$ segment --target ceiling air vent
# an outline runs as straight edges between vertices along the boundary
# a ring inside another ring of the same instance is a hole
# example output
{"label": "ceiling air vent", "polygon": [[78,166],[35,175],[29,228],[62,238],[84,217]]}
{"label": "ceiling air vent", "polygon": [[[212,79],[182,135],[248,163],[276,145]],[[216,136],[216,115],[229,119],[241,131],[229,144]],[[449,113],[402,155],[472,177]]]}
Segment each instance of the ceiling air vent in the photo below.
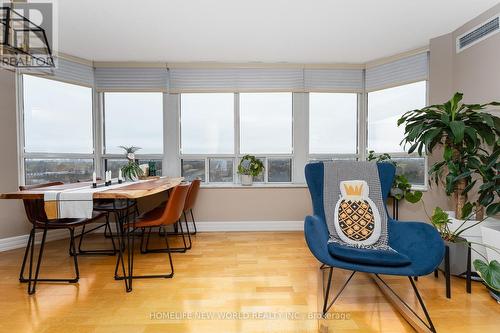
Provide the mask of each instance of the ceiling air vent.
{"label": "ceiling air vent", "polygon": [[467,48],[472,46],[489,37],[500,31],[500,16],[497,15],[496,17],[490,19],[484,23],[465,33],[461,35],[457,38],[457,53]]}

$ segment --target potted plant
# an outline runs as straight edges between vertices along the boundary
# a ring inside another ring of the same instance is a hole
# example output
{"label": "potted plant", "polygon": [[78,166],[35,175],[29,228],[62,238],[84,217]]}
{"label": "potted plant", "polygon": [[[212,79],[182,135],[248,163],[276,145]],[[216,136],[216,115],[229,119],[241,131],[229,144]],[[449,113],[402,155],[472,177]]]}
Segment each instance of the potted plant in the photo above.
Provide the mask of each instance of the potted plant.
{"label": "potted plant", "polygon": [[497,101],[484,104],[465,104],[461,103],[464,94],[457,92],[448,102],[438,105],[432,105],[424,108],[406,112],[398,121],[398,126],[405,124],[403,144],[410,145],[408,153],[417,151],[420,156],[424,153],[431,154],[439,147],[443,148],[443,159],[432,166],[428,173],[437,185],[441,181],[445,184],[446,195],[455,195],[455,217],[464,217],[462,210],[467,201],[467,193],[471,188],[473,170],[471,170],[470,159],[474,159],[478,152],[496,145],[500,132],[500,118],[484,112],[487,107],[500,105]]}
{"label": "potted plant", "polygon": [[[463,93],[456,93],[449,102],[439,105],[433,105],[417,110],[408,111],[398,121],[398,126],[405,124],[403,143],[410,145],[409,153],[417,151],[420,156],[424,153],[431,154],[439,147],[443,152],[442,159],[430,167],[429,175],[436,185],[443,183],[447,195],[455,195],[455,217],[460,219],[458,227],[450,228],[451,220],[449,214],[437,206],[429,220],[437,228],[450,250],[450,266],[452,275],[462,274],[466,269],[467,247],[474,243],[483,247],[484,244],[468,241],[461,236],[465,231],[474,227],[485,220],[484,218],[478,219],[481,211],[480,207],[485,207],[487,215],[496,215],[500,210],[498,196],[500,189],[498,170],[498,145],[500,133],[500,118],[484,112],[487,107],[500,105],[497,101],[485,104],[462,104]],[[500,265],[495,260],[488,263],[487,257],[472,248],[482,259],[474,259],[474,266],[489,288],[498,290],[499,284]],[[468,202],[467,194],[479,185],[477,203]],[[479,207],[479,215],[475,212]]]}
{"label": "potted plant", "polygon": [[251,155],[245,155],[241,160],[238,166],[237,172],[241,175],[241,184],[246,186],[250,186],[253,182],[253,177],[257,177],[263,172],[264,168],[262,161]]}
{"label": "potted plant", "polygon": [[137,181],[139,177],[143,175],[143,171],[135,160],[135,152],[141,149],[141,148],[133,146],[128,147],[126,146],[118,146],[125,150],[126,156],[128,163],[121,168],[122,173],[124,178],[133,181]]}
{"label": "potted plant", "polygon": [[[412,187],[408,180],[406,176],[397,173],[394,179],[391,190],[391,194],[396,200],[400,200],[404,199],[411,203],[417,203],[422,197],[422,191],[412,190],[411,187]],[[396,167],[397,167],[397,164],[388,153],[377,155],[372,149],[367,156],[367,161],[373,161],[390,163]]]}

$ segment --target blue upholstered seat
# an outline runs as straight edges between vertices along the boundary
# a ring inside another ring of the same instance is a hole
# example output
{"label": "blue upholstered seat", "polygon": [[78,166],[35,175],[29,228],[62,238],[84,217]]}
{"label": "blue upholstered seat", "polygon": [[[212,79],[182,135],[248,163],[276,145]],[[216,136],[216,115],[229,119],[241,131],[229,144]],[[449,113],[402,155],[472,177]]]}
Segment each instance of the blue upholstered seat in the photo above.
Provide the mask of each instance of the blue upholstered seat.
{"label": "blue upholstered seat", "polygon": [[[434,271],[443,258],[445,249],[444,244],[438,232],[431,225],[421,222],[399,222],[388,217],[389,244],[399,255],[390,254],[379,251],[359,249],[347,249],[340,245],[328,244],[329,234],[326,223],[323,200],[324,165],[322,162],[307,164],[305,171],[306,177],[312,200],[314,215],[305,217],[305,235],[308,246],[315,257],[322,263],[329,266],[350,270],[370,273],[409,276],[419,276],[426,275]],[[395,167],[388,163],[379,163],[378,168],[383,198],[387,199],[395,174]],[[387,214],[387,210],[381,213]]]}
{"label": "blue upholstered seat", "polygon": [[399,266],[403,266],[411,264],[410,258],[403,254],[395,251],[383,250],[363,249],[351,247],[336,243],[328,243],[328,250],[331,256],[344,261],[369,265]]}

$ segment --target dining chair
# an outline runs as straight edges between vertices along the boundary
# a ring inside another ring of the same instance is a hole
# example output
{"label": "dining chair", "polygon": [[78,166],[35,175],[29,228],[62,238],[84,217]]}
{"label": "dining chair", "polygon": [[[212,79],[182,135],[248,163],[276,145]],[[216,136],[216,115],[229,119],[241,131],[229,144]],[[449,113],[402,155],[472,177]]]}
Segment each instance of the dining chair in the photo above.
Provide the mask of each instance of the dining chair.
{"label": "dining chair", "polygon": [[[28,293],[33,295],[36,291],[36,286],[38,282],[62,282],[75,283],[79,281],[78,255],[75,244],[75,229],[102,218],[109,219],[106,214],[98,212],[93,212],[91,219],[79,218],[48,219],[45,212],[44,199],[24,199],[23,202],[28,220],[32,225],[32,227],[24,255],[19,277],[20,282],[24,283],[28,282]],[[56,230],[59,229],[69,229],[70,239],[69,251],[73,258],[75,273],[75,278],[39,278],[39,273],[46,241],[48,230]],[[63,182],[51,182],[51,183],[23,186],[19,186],[19,191],[33,190],[55,186],[63,185]],[[43,230],[42,238],[35,269],[33,266],[36,230]],[[24,274],[29,253],[29,277],[25,279]]]}
{"label": "dining chair", "polygon": [[[169,226],[175,224],[181,217],[185,203],[189,187],[189,184],[180,184],[173,189],[165,206],[159,206],[152,210],[141,215],[133,222],[126,224],[122,232],[126,232],[131,229],[133,230],[137,228],[141,229],[164,226]],[[153,275],[133,275],[133,271],[128,278],[171,278],[174,274],[174,268],[172,258],[172,254],[176,249],[170,247],[167,233],[165,233],[164,237],[166,245],[165,249],[150,250],[147,252],[164,252],[168,253],[170,268],[170,273]],[[132,270],[134,266],[133,262],[134,242],[134,237],[132,237],[130,253],[133,254],[129,257]],[[118,258],[115,269],[115,279],[123,279],[126,277],[118,276],[119,263],[122,258]],[[143,242],[141,238],[141,248]]]}
{"label": "dining chair", "polygon": [[194,231],[191,235],[196,235],[197,231],[196,223],[193,212],[193,209],[196,203],[197,198],[200,188],[201,183],[201,179],[197,178],[191,182],[186,201],[183,214],[186,225],[187,227],[188,221],[186,212],[190,212],[192,222],[194,227]]}

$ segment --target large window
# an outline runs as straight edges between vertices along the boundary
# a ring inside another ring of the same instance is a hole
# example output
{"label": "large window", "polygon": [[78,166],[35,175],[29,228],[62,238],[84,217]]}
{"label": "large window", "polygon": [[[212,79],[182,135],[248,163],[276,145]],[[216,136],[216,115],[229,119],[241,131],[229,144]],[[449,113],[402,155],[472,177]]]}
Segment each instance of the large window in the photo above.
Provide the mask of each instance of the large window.
{"label": "large window", "polygon": [[234,94],[230,93],[204,93],[199,94],[181,94],[181,150],[182,154],[230,154],[234,153]]}
{"label": "large window", "polygon": [[358,129],[357,114],[358,105],[357,102],[357,94],[351,93],[309,93],[309,154],[328,155],[357,154],[357,133]]}
{"label": "large window", "polygon": [[367,146],[368,150],[373,150],[377,153],[390,153],[399,166],[398,172],[407,176],[407,177],[412,184],[424,186],[426,177],[425,166],[425,159],[423,158],[407,155],[400,143],[404,135],[404,126],[397,127],[397,120],[406,112],[410,110],[422,108],[426,105],[426,80],[414,83],[381,90],[368,93],[368,139]]}
{"label": "large window", "polygon": [[292,154],[292,126],[293,122],[292,101],[292,93],[241,93],[240,98],[240,153],[244,154],[248,153],[255,154]]}
{"label": "large window", "polygon": [[94,168],[94,157],[92,103],[92,88],[80,86],[28,75],[22,75],[23,95],[23,121],[24,145],[23,150],[25,177],[25,184],[37,184],[52,181],[74,182],[78,180],[90,178]]}
{"label": "large window", "polygon": [[[253,154],[263,161],[265,168],[265,173],[255,178],[254,182],[292,182],[292,156],[293,152],[292,131],[293,118],[292,105],[292,93],[242,93],[238,94],[228,93],[189,93],[181,95],[180,102],[181,142],[180,147],[182,175],[188,179],[201,178],[204,182],[215,183],[231,183],[238,182],[237,165],[244,154]],[[235,133],[239,133],[239,137],[235,141]]]}
{"label": "large window", "polygon": [[141,148],[137,154],[163,154],[163,93],[132,93],[110,92],[104,94],[104,117],[105,149],[105,154],[122,154],[123,150],[118,146],[136,146]]}
{"label": "large window", "polygon": [[397,120],[407,111],[415,109],[422,108],[426,105],[426,80],[414,83],[372,92],[368,93],[368,149],[379,153],[404,152],[403,147],[399,144],[403,138],[404,128],[397,126]]}
{"label": "large window", "polygon": [[93,154],[92,115],[92,89],[84,87],[28,75],[23,75],[24,114],[24,132],[25,136],[24,145],[25,152],[34,153],[74,153]]}

